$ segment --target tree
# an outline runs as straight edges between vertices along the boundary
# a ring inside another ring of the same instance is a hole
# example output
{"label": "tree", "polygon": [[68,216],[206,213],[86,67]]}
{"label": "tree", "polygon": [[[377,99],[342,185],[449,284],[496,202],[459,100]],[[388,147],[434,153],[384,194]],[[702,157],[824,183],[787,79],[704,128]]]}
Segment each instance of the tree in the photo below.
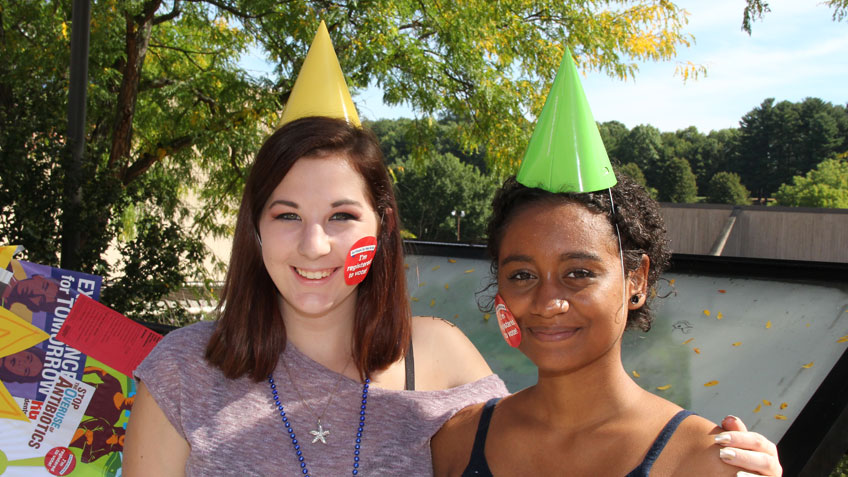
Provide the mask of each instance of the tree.
{"label": "tree", "polygon": [[709,203],[721,204],[744,205],[749,204],[749,199],[750,193],[741,182],[738,174],[722,171],[714,175],[708,183],[706,190],[706,201]]}
{"label": "tree", "polygon": [[665,168],[661,135],[660,131],[656,127],[648,125],[639,125],[630,130],[628,135],[621,140],[617,149],[618,158],[622,164],[635,163],[644,174],[649,185],[656,186],[661,182],[661,175]]}
{"label": "tree", "polygon": [[792,179],[792,183],[781,185],[776,195],[778,205],[830,208],[848,208],[848,161],[841,159],[830,159],[821,162],[815,169],[810,171],[804,176],[797,176]]}
{"label": "tree", "polygon": [[680,203],[692,203],[697,201],[697,189],[696,178],[687,161],[681,158],[672,158],[663,169],[661,176],[661,182],[658,187],[658,197],[660,201]]}
{"label": "tree", "polygon": [[739,145],[740,160],[733,169],[761,201],[775,192],[781,184],[789,181],[793,176],[802,175],[813,168],[820,160],[830,158],[843,151],[848,121],[844,107],[834,106],[817,98],[808,98],[800,103],[782,102],[774,104],[774,98],[769,98],[742,118]]}
{"label": "tree", "polygon": [[[456,135],[462,151],[485,151],[487,163],[498,175],[514,171],[530,133],[528,117],[538,113],[567,43],[581,69],[599,71],[624,79],[637,73],[636,60],[668,60],[692,38],[683,32],[687,14],[671,2],[660,0],[640,2],[593,0],[587,2],[539,0],[533,2],[472,0],[445,7],[438,1],[343,0],[339,2],[254,0],[101,0],[92,8],[86,146],[81,169],[67,160],[66,117],[71,1],[31,2],[0,0],[0,233],[0,241],[26,245],[30,259],[51,264],[73,257],[80,270],[106,275],[111,281],[102,298],[109,305],[133,279],[111,280],[135,259],[122,256],[117,264],[106,262],[103,252],[122,237],[137,237],[139,246],[166,239],[180,258],[179,276],[163,274],[150,282],[161,284],[135,297],[136,302],[153,302],[188,278],[203,278],[203,267],[192,258],[205,235],[228,235],[248,164],[263,136],[275,126],[320,18],[326,20],[349,85],[355,90],[374,84],[381,86],[389,104],[407,103],[425,118],[445,113],[470,120]],[[277,67],[271,78],[254,78],[238,67],[238,59],[252,46],[265,53]],[[63,190],[64,178],[80,177],[83,212],[78,221],[62,223],[63,208],[72,192]],[[79,248],[60,250],[63,233],[80,233]],[[177,235],[153,236],[155,229],[144,225],[149,218]],[[197,205],[186,205],[189,194],[197,199]],[[424,157],[426,150],[419,146],[414,152]]]}
{"label": "tree", "polygon": [[607,121],[598,125],[601,137],[609,157],[613,164],[618,164],[622,163],[619,156],[618,149],[620,145],[630,132],[623,123],[616,121]]}
{"label": "tree", "polygon": [[[766,13],[770,12],[770,7],[767,1],[763,0],[746,0],[746,5],[743,11],[743,17],[742,30],[746,32],[750,35],[752,31],[751,22],[762,19]],[[833,10],[833,21],[841,21],[848,16],[848,0],[827,0],[821,3],[830,6]]]}
{"label": "tree", "polygon": [[[490,203],[497,185],[493,179],[482,174],[476,167],[462,162],[451,153],[443,154],[434,154],[429,158],[417,160],[410,159],[396,164],[391,168],[397,180],[396,184],[397,198],[404,228],[419,239],[452,242],[457,240],[458,219],[461,242],[483,242],[490,210]],[[464,217],[457,218],[453,212],[466,213]]]}
{"label": "tree", "polygon": [[646,190],[652,198],[656,199],[658,195],[658,191],[654,188],[648,186],[647,182],[644,175],[636,163],[628,163],[617,167],[619,173],[627,175]]}

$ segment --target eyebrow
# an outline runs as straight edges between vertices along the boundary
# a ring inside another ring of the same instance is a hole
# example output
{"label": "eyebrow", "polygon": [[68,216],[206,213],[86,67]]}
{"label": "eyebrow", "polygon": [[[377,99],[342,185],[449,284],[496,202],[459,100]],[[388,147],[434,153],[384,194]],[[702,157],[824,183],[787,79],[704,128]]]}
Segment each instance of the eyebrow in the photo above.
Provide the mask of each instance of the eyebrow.
{"label": "eyebrow", "polygon": [[[335,208],[346,205],[361,206],[361,203],[355,200],[349,199],[342,199],[331,203],[331,207]],[[275,205],[282,205],[290,207],[295,209],[299,209],[299,205],[292,201],[280,199],[274,201],[269,204],[269,209]]]}
{"label": "eyebrow", "polygon": [[[580,260],[591,260],[600,262],[601,258],[596,254],[588,252],[568,252],[560,255],[560,261],[573,260],[575,259]],[[504,258],[500,265],[506,265],[513,262],[531,262],[533,261],[531,257],[527,255],[514,254]]]}

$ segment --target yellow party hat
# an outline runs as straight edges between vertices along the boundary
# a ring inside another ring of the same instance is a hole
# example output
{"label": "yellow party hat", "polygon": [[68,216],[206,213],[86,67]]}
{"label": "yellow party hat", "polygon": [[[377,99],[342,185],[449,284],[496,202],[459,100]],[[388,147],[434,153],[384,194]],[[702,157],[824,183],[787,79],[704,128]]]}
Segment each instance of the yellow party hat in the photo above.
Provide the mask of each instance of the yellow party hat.
{"label": "yellow party hat", "polygon": [[352,100],[325,24],[322,20],[302,66],[283,112],[280,125],[305,117],[320,116],[343,119],[355,126],[361,126],[356,109]]}

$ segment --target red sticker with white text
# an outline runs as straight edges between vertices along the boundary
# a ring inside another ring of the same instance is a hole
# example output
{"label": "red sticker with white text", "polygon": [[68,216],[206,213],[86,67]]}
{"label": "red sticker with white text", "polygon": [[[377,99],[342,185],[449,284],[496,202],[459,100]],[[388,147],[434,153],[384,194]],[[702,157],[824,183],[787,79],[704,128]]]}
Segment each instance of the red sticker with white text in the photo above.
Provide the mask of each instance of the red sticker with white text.
{"label": "red sticker with white text", "polygon": [[56,447],[49,450],[44,458],[44,463],[45,467],[50,474],[57,476],[64,476],[68,475],[74,470],[76,463],[76,456],[66,447]]}
{"label": "red sticker with white text", "polygon": [[495,298],[495,311],[501,333],[506,342],[512,347],[518,347],[521,341],[521,332],[516,322],[514,317],[499,294]]}
{"label": "red sticker with white text", "polygon": [[370,236],[366,236],[356,242],[351,248],[345,260],[344,273],[344,277],[346,285],[354,285],[362,282],[365,278],[369,270],[375,254],[376,253],[377,241],[376,237]]}

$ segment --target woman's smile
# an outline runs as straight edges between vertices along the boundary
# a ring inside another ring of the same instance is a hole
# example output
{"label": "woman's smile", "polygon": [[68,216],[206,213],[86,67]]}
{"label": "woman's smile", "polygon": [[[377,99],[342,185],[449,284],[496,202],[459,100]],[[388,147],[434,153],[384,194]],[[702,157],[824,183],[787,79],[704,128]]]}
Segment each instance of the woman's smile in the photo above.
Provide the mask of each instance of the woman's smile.
{"label": "woman's smile", "polygon": [[545,342],[554,342],[567,340],[575,336],[581,329],[580,327],[553,325],[538,325],[536,326],[530,326],[525,329],[536,339]]}
{"label": "woman's smile", "polygon": [[298,276],[303,278],[310,282],[316,282],[328,277],[337,271],[340,267],[324,269],[308,269],[295,267],[293,266],[292,268]]}

